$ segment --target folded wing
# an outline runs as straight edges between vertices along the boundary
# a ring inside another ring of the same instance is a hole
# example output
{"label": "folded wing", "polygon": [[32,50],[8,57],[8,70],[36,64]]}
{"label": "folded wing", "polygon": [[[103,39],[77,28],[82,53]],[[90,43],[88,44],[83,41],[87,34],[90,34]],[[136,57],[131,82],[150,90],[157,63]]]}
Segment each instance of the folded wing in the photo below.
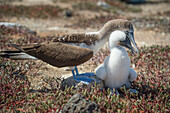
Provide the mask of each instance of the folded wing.
{"label": "folded wing", "polygon": [[[21,46],[19,45],[12,44],[10,45],[14,47],[19,50],[4,51],[0,53],[0,56],[9,58],[14,59],[21,60],[30,59],[39,59],[54,66],[58,67],[75,66],[79,65],[89,60],[93,55],[93,51],[89,49],[75,46],[73,46],[59,42],[54,42],[48,41],[50,42],[39,43],[41,44],[33,44]],[[24,58],[25,56],[25,59]]]}

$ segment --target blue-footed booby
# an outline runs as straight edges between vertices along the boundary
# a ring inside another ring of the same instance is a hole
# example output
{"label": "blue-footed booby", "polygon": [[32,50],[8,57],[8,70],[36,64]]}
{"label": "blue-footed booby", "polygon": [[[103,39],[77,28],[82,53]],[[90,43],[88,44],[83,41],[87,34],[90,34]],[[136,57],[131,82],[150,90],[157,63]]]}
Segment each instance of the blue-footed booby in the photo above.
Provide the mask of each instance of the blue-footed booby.
{"label": "blue-footed booby", "polygon": [[[103,63],[96,68],[96,76],[104,81],[105,86],[112,89],[115,88],[117,88],[116,89],[121,87],[124,85],[128,88],[130,88],[131,84],[129,83],[133,81],[137,78],[137,74],[134,69],[130,68],[130,59],[127,52],[123,47],[125,47],[135,52],[137,52],[137,48],[136,51],[131,45],[131,37],[126,33],[128,32],[117,31],[115,31],[111,33],[109,40],[109,44],[110,55],[105,59]],[[130,91],[135,92],[137,92],[133,89],[130,89]],[[117,90],[116,91],[117,93]]]}
{"label": "blue-footed booby", "polygon": [[3,51],[0,54],[0,56],[18,60],[21,59],[39,59],[54,66],[59,67],[71,67],[75,66],[76,67],[72,69],[73,78],[78,81],[83,81],[88,83],[94,80],[86,76],[92,76],[96,74],[92,73],[89,73],[79,74],[76,66],[81,64],[87,61],[96,53],[103,47],[108,40],[112,32],[116,31],[114,30],[119,30],[126,33],[129,37],[129,40],[132,42],[136,49],[137,49],[136,44],[134,40],[133,33],[133,26],[128,20],[120,19],[114,19],[116,20],[111,20],[106,23],[102,28],[102,29],[97,32],[92,32],[77,34],[68,34],[54,37],[51,41],[34,44],[31,44],[22,46],[14,44],[10,45],[14,47],[19,50]]}

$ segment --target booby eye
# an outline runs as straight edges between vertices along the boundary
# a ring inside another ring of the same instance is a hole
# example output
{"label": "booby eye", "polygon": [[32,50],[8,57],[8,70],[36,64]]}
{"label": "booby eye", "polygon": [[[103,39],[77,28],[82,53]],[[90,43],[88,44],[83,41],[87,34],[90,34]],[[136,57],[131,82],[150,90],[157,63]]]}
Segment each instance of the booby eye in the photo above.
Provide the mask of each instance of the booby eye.
{"label": "booby eye", "polygon": [[130,36],[131,32],[127,31],[126,32],[125,30],[126,38],[130,38]]}
{"label": "booby eye", "polygon": [[127,36],[129,33],[129,31],[124,31],[124,32]]}

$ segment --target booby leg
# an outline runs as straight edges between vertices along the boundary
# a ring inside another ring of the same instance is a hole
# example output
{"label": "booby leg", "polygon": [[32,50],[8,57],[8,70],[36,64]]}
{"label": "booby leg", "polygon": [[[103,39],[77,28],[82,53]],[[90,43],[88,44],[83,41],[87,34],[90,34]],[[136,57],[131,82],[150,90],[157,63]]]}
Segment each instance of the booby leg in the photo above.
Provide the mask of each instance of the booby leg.
{"label": "booby leg", "polygon": [[[79,74],[78,71],[77,67],[75,65],[75,69],[73,70],[72,71],[73,77],[76,81],[80,82],[84,82],[88,84],[89,83],[93,81],[95,81],[89,77],[91,76],[94,76],[96,74],[92,73],[87,73]],[[76,75],[75,73],[76,71]],[[74,71],[75,71],[75,72],[74,73]]]}
{"label": "booby leg", "polygon": [[74,70],[72,70],[73,78],[76,79],[76,74],[75,76]]}
{"label": "booby leg", "polygon": [[76,65],[75,67],[76,75],[79,75],[78,70]]}

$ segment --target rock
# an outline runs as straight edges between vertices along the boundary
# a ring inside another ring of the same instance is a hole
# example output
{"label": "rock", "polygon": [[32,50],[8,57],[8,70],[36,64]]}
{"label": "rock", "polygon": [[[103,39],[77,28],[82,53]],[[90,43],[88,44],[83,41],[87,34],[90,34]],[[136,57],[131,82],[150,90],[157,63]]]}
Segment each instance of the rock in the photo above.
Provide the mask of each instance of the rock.
{"label": "rock", "polygon": [[99,6],[107,9],[110,8],[110,5],[105,2],[99,1],[98,3],[97,1],[97,6]]}
{"label": "rock", "polygon": [[103,89],[104,88],[104,84],[102,80],[101,80],[96,76],[91,76],[90,79],[91,77],[94,81],[88,84],[87,84],[83,82],[78,82],[73,79],[73,76],[67,75],[63,76],[61,79],[62,79],[60,87],[63,89],[66,87],[70,87],[74,86],[74,89],[75,87],[78,91],[79,88],[86,88],[90,87],[96,83],[98,85],[100,85],[100,89]]}
{"label": "rock", "polygon": [[96,103],[89,100],[87,100],[80,94],[76,94],[71,97],[71,98],[64,107],[62,111],[60,112],[63,113],[87,113],[100,112],[100,108],[99,107]]}
{"label": "rock", "polygon": [[14,23],[4,22],[0,22],[0,26],[5,25],[3,26],[9,27],[22,26],[20,24]]}
{"label": "rock", "polygon": [[70,10],[64,10],[64,12],[63,12],[66,17],[72,17],[73,16],[73,12]]}

